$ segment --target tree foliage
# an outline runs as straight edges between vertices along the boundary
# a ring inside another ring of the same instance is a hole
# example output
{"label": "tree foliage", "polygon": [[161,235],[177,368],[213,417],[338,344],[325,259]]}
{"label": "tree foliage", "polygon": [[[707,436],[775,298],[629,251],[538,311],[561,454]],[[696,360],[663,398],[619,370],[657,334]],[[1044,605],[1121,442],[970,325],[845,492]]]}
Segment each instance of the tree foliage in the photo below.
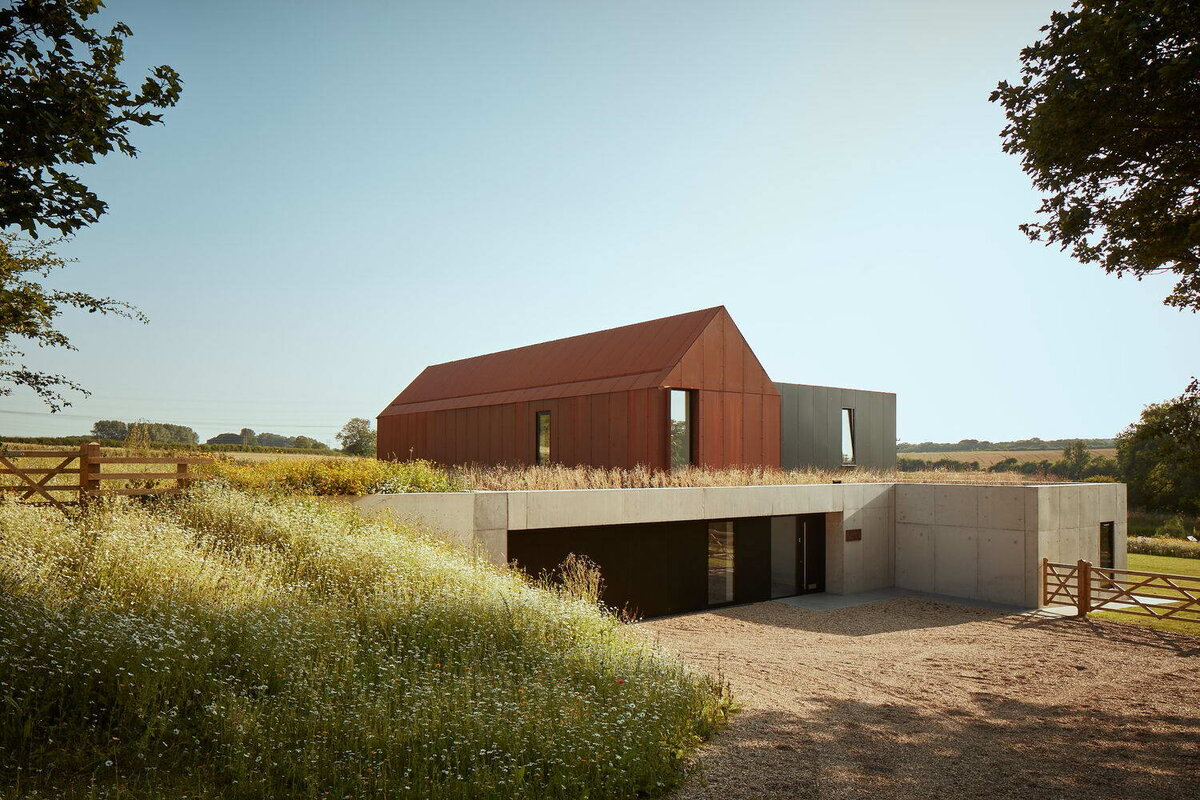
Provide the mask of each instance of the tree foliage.
{"label": "tree foliage", "polygon": [[1097,264],[1111,274],[1141,276],[1173,272],[1178,281],[1166,304],[1200,311],[1200,5],[1192,0],[1076,0],[1068,11],[1053,13],[1042,38],[1021,51],[1022,77],[1018,83],[1000,82],[990,99],[1004,106],[1008,122],[1002,131],[1005,152],[1021,155],[1023,168],[1043,196],[1037,221],[1020,226],[1031,239],[1057,245],[1085,263]]}
{"label": "tree foliage", "polygon": [[54,254],[50,249],[51,241],[32,242],[16,233],[0,232],[0,396],[9,396],[19,385],[31,389],[55,412],[70,404],[62,392],[72,390],[88,393],[77,384],[65,377],[31,369],[25,363],[24,343],[42,347],[76,349],[65,334],[56,328],[56,320],[66,308],[76,308],[92,313],[111,314],[144,322],[149,321],[142,313],[128,304],[108,298],[100,298],[81,292],[53,290],[41,281],[70,262]]}
{"label": "tree foliage", "polygon": [[108,206],[69,171],[115,150],[133,157],[138,152],[129,139],[132,128],[160,123],[162,115],[153,110],[175,106],[182,90],[179,75],[168,66],[155,67],[135,92],[117,75],[124,58],[124,41],[132,31],[120,22],[105,34],[90,26],[88,20],[104,6],[100,0],[13,0],[0,9],[0,396],[10,395],[17,385],[32,389],[55,412],[70,404],[62,393],[83,388],[65,377],[28,368],[19,342],[73,349],[67,337],[55,327],[56,319],[66,307],[148,321],[130,305],[84,293],[49,290],[38,280],[69,262],[52,254],[46,244],[29,243],[16,229],[36,240],[42,227],[67,235],[99,219]]}
{"label": "tree foliage", "polygon": [[128,434],[128,426],[126,422],[117,420],[99,420],[93,424],[90,434],[96,439],[113,440],[123,440],[127,438]]}
{"label": "tree foliage", "polygon": [[69,171],[72,167],[94,163],[98,158],[115,150],[132,157],[138,153],[128,136],[134,127],[160,123],[162,115],[154,110],[175,106],[181,94],[181,77],[169,66],[156,66],[135,92],[117,74],[124,57],[124,40],[133,32],[122,22],[104,34],[87,23],[104,5],[100,0],[18,0],[0,10],[0,228],[17,226],[36,237],[39,225],[67,234],[96,221],[108,206]]}
{"label": "tree foliage", "polygon": [[1165,402],[1146,406],[1139,420],[1118,436],[1118,459],[1123,477],[1127,483],[1131,503],[1139,508],[1200,514],[1200,382],[1193,380],[1183,394]]}
{"label": "tree foliage", "polygon": [[364,456],[374,456],[376,451],[376,433],[369,420],[362,418],[351,418],[336,436],[344,452],[351,455]]}
{"label": "tree foliage", "polygon": [[175,444],[197,444],[199,440],[198,434],[190,427],[181,425],[165,423],[152,423],[144,421],[129,423],[126,441],[132,444],[164,443]]}
{"label": "tree foliage", "polygon": [[228,444],[249,445],[265,447],[312,449],[330,449],[327,444],[303,435],[291,437],[267,432],[255,434],[249,429],[242,429],[248,431],[253,441],[247,442],[242,433],[222,433],[207,440],[206,443],[212,445]]}

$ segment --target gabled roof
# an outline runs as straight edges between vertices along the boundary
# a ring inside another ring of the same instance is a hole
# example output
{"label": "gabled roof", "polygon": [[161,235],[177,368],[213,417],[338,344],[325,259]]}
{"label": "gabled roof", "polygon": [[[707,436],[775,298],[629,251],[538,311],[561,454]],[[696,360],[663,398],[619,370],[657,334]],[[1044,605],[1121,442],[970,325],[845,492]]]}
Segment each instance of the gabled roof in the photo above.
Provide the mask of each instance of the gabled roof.
{"label": "gabled roof", "polygon": [[707,309],[430,366],[425,369],[379,416],[594,394],[660,386],[688,350],[717,316],[727,313],[722,305]]}

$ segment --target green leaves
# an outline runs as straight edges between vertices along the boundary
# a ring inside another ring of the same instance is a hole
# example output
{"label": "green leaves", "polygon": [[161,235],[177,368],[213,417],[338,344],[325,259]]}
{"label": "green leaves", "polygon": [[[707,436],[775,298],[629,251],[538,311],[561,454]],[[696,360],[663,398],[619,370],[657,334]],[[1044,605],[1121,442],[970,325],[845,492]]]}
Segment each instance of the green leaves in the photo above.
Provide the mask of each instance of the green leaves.
{"label": "green leaves", "polygon": [[1094,263],[1117,276],[1174,273],[1178,281],[1166,304],[1200,311],[1200,5],[1182,0],[1076,0],[1069,12],[1054,12],[1041,40],[1021,51],[1022,75],[1020,83],[1000,82],[989,98],[1005,107],[1008,123],[1001,131],[1004,152],[1021,155],[1022,167],[1043,196],[1037,221],[1020,226],[1031,240],[1055,244],[1084,263]]}
{"label": "green leaves", "polygon": [[54,412],[70,404],[63,395],[62,390],[85,391],[77,384],[61,376],[31,370],[22,363],[23,353],[13,342],[19,338],[39,347],[74,348],[67,336],[56,328],[57,319],[65,308],[74,308],[94,313],[109,314],[147,323],[147,317],[132,305],[109,298],[100,298],[81,292],[48,289],[39,279],[71,263],[49,250],[56,241],[28,242],[19,234],[0,232],[0,397],[11,394],[15,386],[24,386],[39,395]]}
{"label": "green leaves", "polygon": [[1139,421],[1132,425],[1118,437],[1118,459],[1123,477],[1128,483],[1131,503],[1145,509],[1200,514],[1200,384],[1194,379],[1183,394],[1171,400],[1146,406]]}
{"label": "green leaves", "polygon": [[124,58],[123,41],[133,32],[122,22],[103,35],[86,23],[102,4],[94,0],[19,0],[0,12],[0,228],[17,226],[36,238],[41,226],[67,234],[98,220],[108,206],[66,170],[71,166],[94,163],[98,157],[117,150],[131,157],[138,153],[128,137],[133,126],[148,126],[161,122],[162,115],[153,110],[175,106],[183,89],[179,74],[167,65],[155,67],[135,94],[116,74]]}

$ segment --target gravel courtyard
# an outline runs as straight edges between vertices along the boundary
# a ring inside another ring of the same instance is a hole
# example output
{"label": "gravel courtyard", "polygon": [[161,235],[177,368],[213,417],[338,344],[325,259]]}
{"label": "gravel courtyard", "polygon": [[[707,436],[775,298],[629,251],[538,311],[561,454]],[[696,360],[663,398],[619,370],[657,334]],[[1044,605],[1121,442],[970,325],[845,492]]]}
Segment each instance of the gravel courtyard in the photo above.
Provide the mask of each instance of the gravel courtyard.
{"label": "gravel courtyard", "polygon": [[807,611],[772,602],[642,622],[639,626],[697,666],[726,675],[742,707],[730,726],[704,749],[698,771],[675,797],[682,799],[850,798],[934,800],[941,798],[1200,798],[1200,640],[1126,625],[1071,619],[1035,619],[992,609],[945,605],[919,598],[900,598],[832,611]]}

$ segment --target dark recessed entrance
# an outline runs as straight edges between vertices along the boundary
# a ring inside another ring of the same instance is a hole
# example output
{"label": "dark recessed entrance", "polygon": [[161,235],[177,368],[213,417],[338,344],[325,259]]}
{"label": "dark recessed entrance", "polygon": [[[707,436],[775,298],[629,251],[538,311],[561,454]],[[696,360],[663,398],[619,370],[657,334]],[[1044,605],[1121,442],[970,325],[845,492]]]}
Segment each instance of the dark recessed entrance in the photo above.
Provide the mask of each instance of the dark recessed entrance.
{"label": "dark recessed entrance", "polygon": [[771,597],[776,598],[825,591],[825,564],[826,558],[824,514],[771,517]]}
{"label": "dark recessed entrance", "polygon": [[[569,554],[584,555],[599,567],[603,582],[602,601],[638,617],[651,617],[824,590],[824,515],[818,514],[795,517],[763,517],[726,520],[673,522],[510,531],[508,535],[508,557],[531,576],[552,575]],[[790,564],[788,569],[780,569],[781,560]]]}

